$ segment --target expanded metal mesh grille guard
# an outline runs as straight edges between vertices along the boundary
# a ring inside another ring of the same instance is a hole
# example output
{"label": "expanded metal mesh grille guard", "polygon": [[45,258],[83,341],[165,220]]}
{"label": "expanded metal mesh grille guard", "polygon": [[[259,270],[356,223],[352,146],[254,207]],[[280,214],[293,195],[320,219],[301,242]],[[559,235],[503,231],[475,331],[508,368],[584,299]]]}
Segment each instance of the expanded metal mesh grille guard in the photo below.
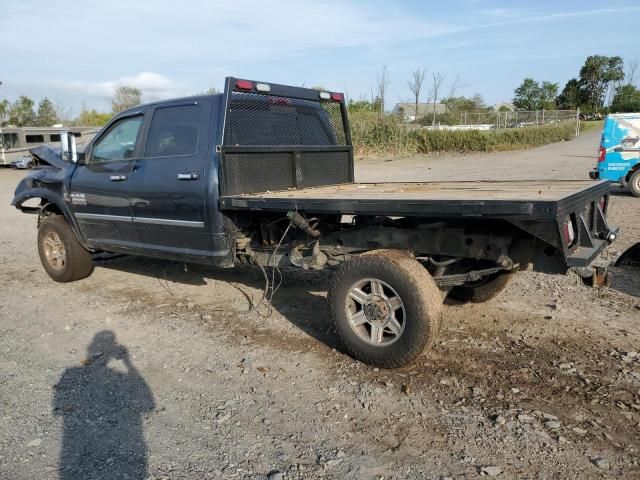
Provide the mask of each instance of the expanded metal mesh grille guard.
{"label": "expanded metal mesh grille guard", "polygon": [[221,195],[232,195],[291,189],[353,182],[352,152],[340,102],[312,100],[254,93],[230,91],[228,100],[221,153]]}
{"label": "expanded metal mesh grille guard", "polygon": [[277,152],[259,153],[255,152],[235,153],[225,153],[222,158],[223,179],[222,184],[222,191],[224,195],[234,195],[246,193],[254,193],[345,183],[352,181],[351,174],[350,154],[347,150],[340,152]]}
{"label": "expanded metal mesh grille guard", "polygon": [[347,142],[340,102],[324,102],[233,91],[231,95],[226,115],[224,141],[224,145],[263,145],[280,146],[284,145],[301,146],[346,146]]}

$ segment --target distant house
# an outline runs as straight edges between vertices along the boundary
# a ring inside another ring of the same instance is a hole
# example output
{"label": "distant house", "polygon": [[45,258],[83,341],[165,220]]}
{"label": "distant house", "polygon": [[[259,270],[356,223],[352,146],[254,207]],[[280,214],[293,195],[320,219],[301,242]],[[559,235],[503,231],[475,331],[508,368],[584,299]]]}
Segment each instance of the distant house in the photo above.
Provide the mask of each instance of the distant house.
{"label": "distant house", "polygon": [[492,108],[494,112],[507,111],[512,112],[516,110],[513,104],[506,102],[497,102]]}
{"label": "distant house", "polygon": [[[434,103],[418,103],[418,111],[416,112],[416,103],[397,103],[391,113],[402,117],[404,121],[410,122],[416,120],[416,118],[421,118],[433,114],[434,110]],[[446,113],[448,109],[446,105],[441,103],[435,103],[435,111],[437,115]]]}

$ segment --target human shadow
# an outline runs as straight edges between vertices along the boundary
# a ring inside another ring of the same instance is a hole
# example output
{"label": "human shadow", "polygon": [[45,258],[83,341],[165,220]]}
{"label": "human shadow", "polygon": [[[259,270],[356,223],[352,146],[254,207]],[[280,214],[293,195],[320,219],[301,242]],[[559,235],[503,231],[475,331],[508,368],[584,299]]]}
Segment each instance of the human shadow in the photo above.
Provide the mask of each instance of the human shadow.
{"label": "human shadow", "polygon": [[[63,434],[59,462],[59,478],[63,480],[80,479],[143,479],[148,476],[147,459],[147,449],[143,432],[143,414],[155,408],[154,399],[151,390],[133,364],[125,347],[117,343],[115,335],[112,331],[101,331],[95,335],[87,351],[87,357],[82,366],[67,368],[56,385],[53,403],[53,413],[63,418]],[[109,363],[120,363],[121,368],[115,365]]]}
{"label": "human shadow", "polygon": [[[330,327],[329,316],[325,298],[317,293],[325,291],[328,284],[328,271],[304,271],[297,268],[280,268],[281,276],[275,275],[276,283],[279,287],[272,299],[271,306],[290,322],[306,334],[332,348],[340,350],[340,346],[335,335]],[[239,265],[232,269],[222,269],[189,263],[186,269],[184,263],[141,257],[126,256],[98,262],[98,266],[157,279],[160,283],[173,282],[198,286],[207,286],[205,278],[228,282],[241,292],[251,306],[260,300],[252,297],[242,287],[246,286],[260,290],[264,289],[265,281],[262,273],[257,267],[250,265]],[[267,273],[271,281],[271,269],[267,268]]]}

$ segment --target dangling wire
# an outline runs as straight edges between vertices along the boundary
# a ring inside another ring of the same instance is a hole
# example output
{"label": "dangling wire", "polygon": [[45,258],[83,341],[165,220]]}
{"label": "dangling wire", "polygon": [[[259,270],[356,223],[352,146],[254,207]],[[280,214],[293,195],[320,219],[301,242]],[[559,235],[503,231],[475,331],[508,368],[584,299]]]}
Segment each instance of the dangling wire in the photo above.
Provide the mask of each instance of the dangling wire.
{"label": "dangling wire", "polygon": [[265,282],[265,286],[263,290],[262,295],[258,303],[254,304],[250,310],[250,311],[257,311],[263,304],[267,296],[269,288],[269,279],[266,271],[264,267],[262,266],[253,253],[248,256],[254,264],[259,267],[263,275]]}
{"label": "dangling wire", "polygon": [[[273,251],[270,256],[267,265],[271,264],[272,269],[271,292],[269,297],[269,301],[272,302],[273,297],[278,289],[280,288],[283,279],[282,274],[277,265],[277,260],[276,258],[277,252],[289,231],[293,223],[291,220],[278,243]],[[277,270],[279,277],[279,282],[277,286],[275,286],[275,273]]]}

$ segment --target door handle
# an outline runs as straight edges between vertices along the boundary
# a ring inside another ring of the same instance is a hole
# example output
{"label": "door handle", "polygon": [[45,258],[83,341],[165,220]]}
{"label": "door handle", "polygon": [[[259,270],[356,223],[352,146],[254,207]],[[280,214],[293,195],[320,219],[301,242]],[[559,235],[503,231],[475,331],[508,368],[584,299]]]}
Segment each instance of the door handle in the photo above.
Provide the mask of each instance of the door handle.
{"label": "door handle", "polygon": [[181,173],[177,175],[177,179],[180,180],[190,181],[191,180],[195,180],[199,179],[200,175],[196,172],[191,172],[193,173]]}
{"label": "door handle", "polygon": [[125,175],[111,175],[110,178],[111,181],[123,181],[127,180],[127,176]]}

